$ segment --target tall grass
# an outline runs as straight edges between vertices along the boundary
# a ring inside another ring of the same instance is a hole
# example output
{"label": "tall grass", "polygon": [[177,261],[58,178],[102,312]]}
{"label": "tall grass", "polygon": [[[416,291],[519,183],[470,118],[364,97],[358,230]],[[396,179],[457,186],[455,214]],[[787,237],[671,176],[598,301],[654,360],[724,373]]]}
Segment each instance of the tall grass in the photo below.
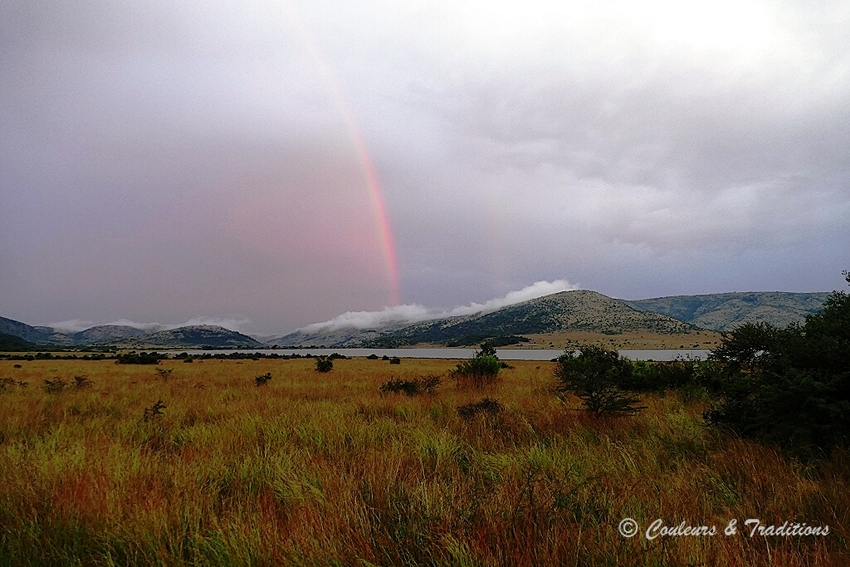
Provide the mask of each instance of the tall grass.
{"label": "tall grass", "polygon": [[[151,367],[116,365],[106,361],[31,361],[16,369],[0,360],[0,375],[31,383],[0,390],[0,565],[755,565],[825,566],[850,564],[850,455],[844,450],[819,463],[801,463],[769,448],[702,427],[703,403],[675,395],[643,397],[647,410],[630,418],[594,418],[554,397],[551,363],[515,362],[489,390],[464,389],[448,379],[431,395],[382,394],[379,387],[391,379],[408,380],[449,372],[457,362],[407,359],[401,366],[360,359],[335,361],[333,372],[318,375],[311,360],[162,362],[162,368],[174,370],[166,382]],[[720,530],[732,519],[759,518],[769,525],[795,521],[830,527],[828,537],[752,538],[744,536],[624,538],[617,531],[618,522],[629,516],[644,527],[659,517],[669,524],[717,524]],[[504,411],[462,419],[456,408],[485,398],[497,399]],[[58,377],[69,381],[84,374],[93,386],[48,393],[38,385]],[[145,421],[145,410],[161,400],[166,409]],[[274,379],[258,388],[254,377],[267,373]]]}

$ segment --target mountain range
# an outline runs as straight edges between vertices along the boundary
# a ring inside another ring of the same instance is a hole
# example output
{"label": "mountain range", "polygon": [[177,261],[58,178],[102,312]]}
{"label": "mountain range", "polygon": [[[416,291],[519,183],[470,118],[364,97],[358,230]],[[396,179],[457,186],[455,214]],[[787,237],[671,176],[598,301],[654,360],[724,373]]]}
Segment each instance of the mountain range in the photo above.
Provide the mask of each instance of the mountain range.
{"label": "mountain range", "polygon": [[32,346],[40,345],[47,347],[51,345],[70,346],[108,345],[124,348],[261,348],[267,345],[247,335],[218,326],[208,325],[192,325],[169,330],[147,331],[130,326],[120,325],[101,325],[73,333],[64,333],[49,327],[36,327],[6,318],[0,317],[0,337],[11,337],[5,340],[11,345],[22,346],[11,339],[15,338],[25,341]]}
{"label": "mountain range", "polygon": [[462,316],[446,317],[405,325],[367,329],[329,327],[324,330],[300,330],[267,342],[280,346],[375,347],[389,348],[419,344],[474,345],[487,338],[508,338],[526,335],[544,335],[558,333],[600,333],[606,335],[621,335],[629,333],[653,333],[661,335],[688,334],[702,330],[727,331],[742,323],[763,321],[783,327],[792,322],[802,322],[806,316],[819,310],[829,293],[752,292],[670,297],[633,301],[614,299],[590,290],[573,290],[544,296],[491,311]]}
{"label": "mountain range", "polygon": [[62,332],[47,326],[33,326],[0,316],[0,350],[15,350],[40,345],[80,346],[103,345],[125,348],[259,348],[268,346],[395,347],[419,344],[474,345],[490,337],[515,342],[525,335],[544,335],[556,333],[600,333],[604,335],[620,335],[630,333],[651,333],[663,335],[686,335],[704,330],[727,331],[745,322],[764,321],[780,327],[803,321],[806,316],[820,309],[829,293],[750,292],[668,297],[640,300],[619,300],[586,289],[560,292],[492,310],[469,315],[437,318],[411,324],[401,323],[370,329],[327,327],[323,330],[299,331],[274,338],[262,340],[218,326],[194,325],[167,330],[149,331],[126,325],[100,325],[76,332]]}

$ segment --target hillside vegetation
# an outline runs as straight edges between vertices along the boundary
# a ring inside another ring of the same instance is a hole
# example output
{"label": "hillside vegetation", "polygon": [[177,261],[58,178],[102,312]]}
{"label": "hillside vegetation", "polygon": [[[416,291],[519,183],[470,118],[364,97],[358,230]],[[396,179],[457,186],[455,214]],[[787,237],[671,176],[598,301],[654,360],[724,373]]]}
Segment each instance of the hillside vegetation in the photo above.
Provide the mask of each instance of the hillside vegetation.
{"label": "hillside vegetation", "polygon": [[719,331],[728,331],[742,324],[762,322],[781,327],[794,323],[802,323],[807,315],[811,315],[820,310],[830,293],[749,292],[667,297],[631,301],[623,300],[626,304],[639,310],[663,314],[699,327]]}
{"label": "hillside vegetation", "polygon": [[25,351],[36,347],[37,346],[19,337],[3,333],[0,333],[0,351]]}
{"label": "hillside vegetation", "polygon": [[640,311],[625,305],[621,302],[593,291],[577,290],[557,293],[502,308],[496,311],[467,316],[446,318],[412,325],[401,330],[385,333],[365,343],[369,346],[391,347],[421,343],[445,344],[450,341],[462,344],[473,344],[489,337],[549,333],[572,331],[590,331],[613,335],[638,331],[671,334],[696,332],[696,327],[663,315]]}

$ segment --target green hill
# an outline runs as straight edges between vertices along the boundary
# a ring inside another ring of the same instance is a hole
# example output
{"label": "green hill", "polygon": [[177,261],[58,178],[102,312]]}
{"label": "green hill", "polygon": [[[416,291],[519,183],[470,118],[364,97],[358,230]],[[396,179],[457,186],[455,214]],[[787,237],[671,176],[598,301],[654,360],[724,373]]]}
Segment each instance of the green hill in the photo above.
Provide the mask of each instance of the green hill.
{"label": "green hill", "polygon": [[207,347],[220,348],[249,348],[264,347],[262,343],[246,335],[217,326],[205,325],[179,327],[172,330],[162,331],[138,338],[133,342],[143,343],[143,346],[153,346],[171,348],[203,348]]}
{"label": "green hill", "polygon": [[609,334],[613,335],[632,332],[649,332],[666,334],[687,333],[697,330],[695,326],[660,314],[637,310],[617,300],[589,290],[575,290],[549,295],[499,309],[491,312],[459,317],[452,317],[414,324],[397,331],[385,332],[363,344],[370,347],[391,347],[423,343],[446,344],[475,344],[484,338],[512,336],[529,334],[584,331]]}
{"label": "green hill", "polygon": [[775,292],[738,292],[730,293],[684,296],[675,296],[622,302],[638,310],[666,315],[702,328],[720,331],[728,331],[745,322],[766,322],[783,328],[791,323],[802,323],[806,316],[814,313],[821,309],[829,293],[825,292],[807,293]]}
{"label": "green hill", "polygon": [[0,333],[0,351],[10,351],[14,352],[19,351],[27,351],[36,349],[37,345],[29,342],[17,336],[4,333]]}

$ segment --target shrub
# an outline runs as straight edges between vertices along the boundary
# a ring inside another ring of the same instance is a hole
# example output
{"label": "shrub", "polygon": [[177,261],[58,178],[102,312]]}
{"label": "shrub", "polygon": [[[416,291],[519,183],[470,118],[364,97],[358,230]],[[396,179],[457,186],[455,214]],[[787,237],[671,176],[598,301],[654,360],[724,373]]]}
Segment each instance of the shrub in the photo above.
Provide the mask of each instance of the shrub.
{"label": "shrub", "polygon": [[640,392],[656,392],[671,389],[695,389],[704,388],[710,390],[717,389],[718,385],[717,381],[720,368],[715,361],[703,361],[680,357],[675,360],[666,362],[636,361],[632,363],[632,369],[630,374],[623,377],[618,385],[624,389]]}
{"label": "shrub", "polygon": [[63,391],[67,387],[67,383],[61,377],[57,377],[52,380],[44,380],[44,388],[47,393],[57,393]]}
{"label": "shrub", "polygon": [[[709,355],[724,368],[717,398],[705,415],[706,421],[712,425],[727,428],[743,436],[756,438],[802,452],[829,451],[833,446],[850,443],[850,356],[850,296],[843,292],[832,292],[819,313],[807,316],[804,325],[791,325],[783,329],[765,323],[745,324],[725,335],[720,346]],[[850,275],[843,273],[850,284]]]}
{"label": "shrub", "polygon": [[480,345],[482,350],[475,352],[474,356],[470,359],[458,364],[455,370],[451,371],[451,377],[457,380],[461,383],[468,383],[476,387],[481,387],[492,384],[497,380],[499,372],[502,368],[502,363],[496,355],[495,349],[490,342],[486,341]]}
{"label": "shrub", "polygon": [[640,398],[621,387],[631,379],[632,366],[630,361],[620,356],[618,352],[595,346],[583,346],[577,351],[567,351],[557,359],[558,365],[555,371],[555,376],[560,383],[557,390],[562,393],[572,392],[583,401],[586,410],[598,416],[605,414],[633,414],[645,408],[637,405]]}
{"label": "shrub", "polygon": [[503,411],[504,407],[495,399],[485,398],[477,402],[471,403],[457,407],[459,416],[466,421],[470,421],[478,415],[490,416],[494,416]]}
{"label": "shrub", "polygon": [[390,358],[389,361],[390,364],[394,364],[398,365],[401,364],[401,360],[399,357],[395,356]]}
{"label": "shrub", "polygon": [[173,369],[169,369],[159,368],[155,370],[157,371],[156,372],[161,379],[166,382],[168,378],[169,378],[173,371]]}
{"label": "shrub", "polygon": [[262,386],[268,383],[272,378],[270,371],[266,373],[255,377],[255,383],[257,387]]}
{"label": "shrub", "polygon": [[124,364],[157,365],[164,356],[156,352],[149,353],[145,352],[135,353],[137,352],[129,352],[131,353],[119,354],[117,357],[116,364]]}
{"label": "shrub", "polygon": [[441,383],[441,378],[436,375],[429,375],[410,380],[393,379],[383,384],[380,388],[381,394],[398,393],[403,393],[410,396],[426,393],[431,394]]}
{"label": "shrub", "polygon": [[329,372],[333,369],[333,361],[328,357],[322,356],[316,357],[316,371],[324,373]]}
{"label": "shrub", "polygon": [[162,401],[163,400],[159,400],[151,406],[144,409],[143,418],[145,422],[163,415],[163,410],[167,408]]}
{"label": "shrub", "polygon": [[74,387],[78,389],[87,388],[93,386],[93,382],[85,376],[83,375],[81,376],[74,376]]}

